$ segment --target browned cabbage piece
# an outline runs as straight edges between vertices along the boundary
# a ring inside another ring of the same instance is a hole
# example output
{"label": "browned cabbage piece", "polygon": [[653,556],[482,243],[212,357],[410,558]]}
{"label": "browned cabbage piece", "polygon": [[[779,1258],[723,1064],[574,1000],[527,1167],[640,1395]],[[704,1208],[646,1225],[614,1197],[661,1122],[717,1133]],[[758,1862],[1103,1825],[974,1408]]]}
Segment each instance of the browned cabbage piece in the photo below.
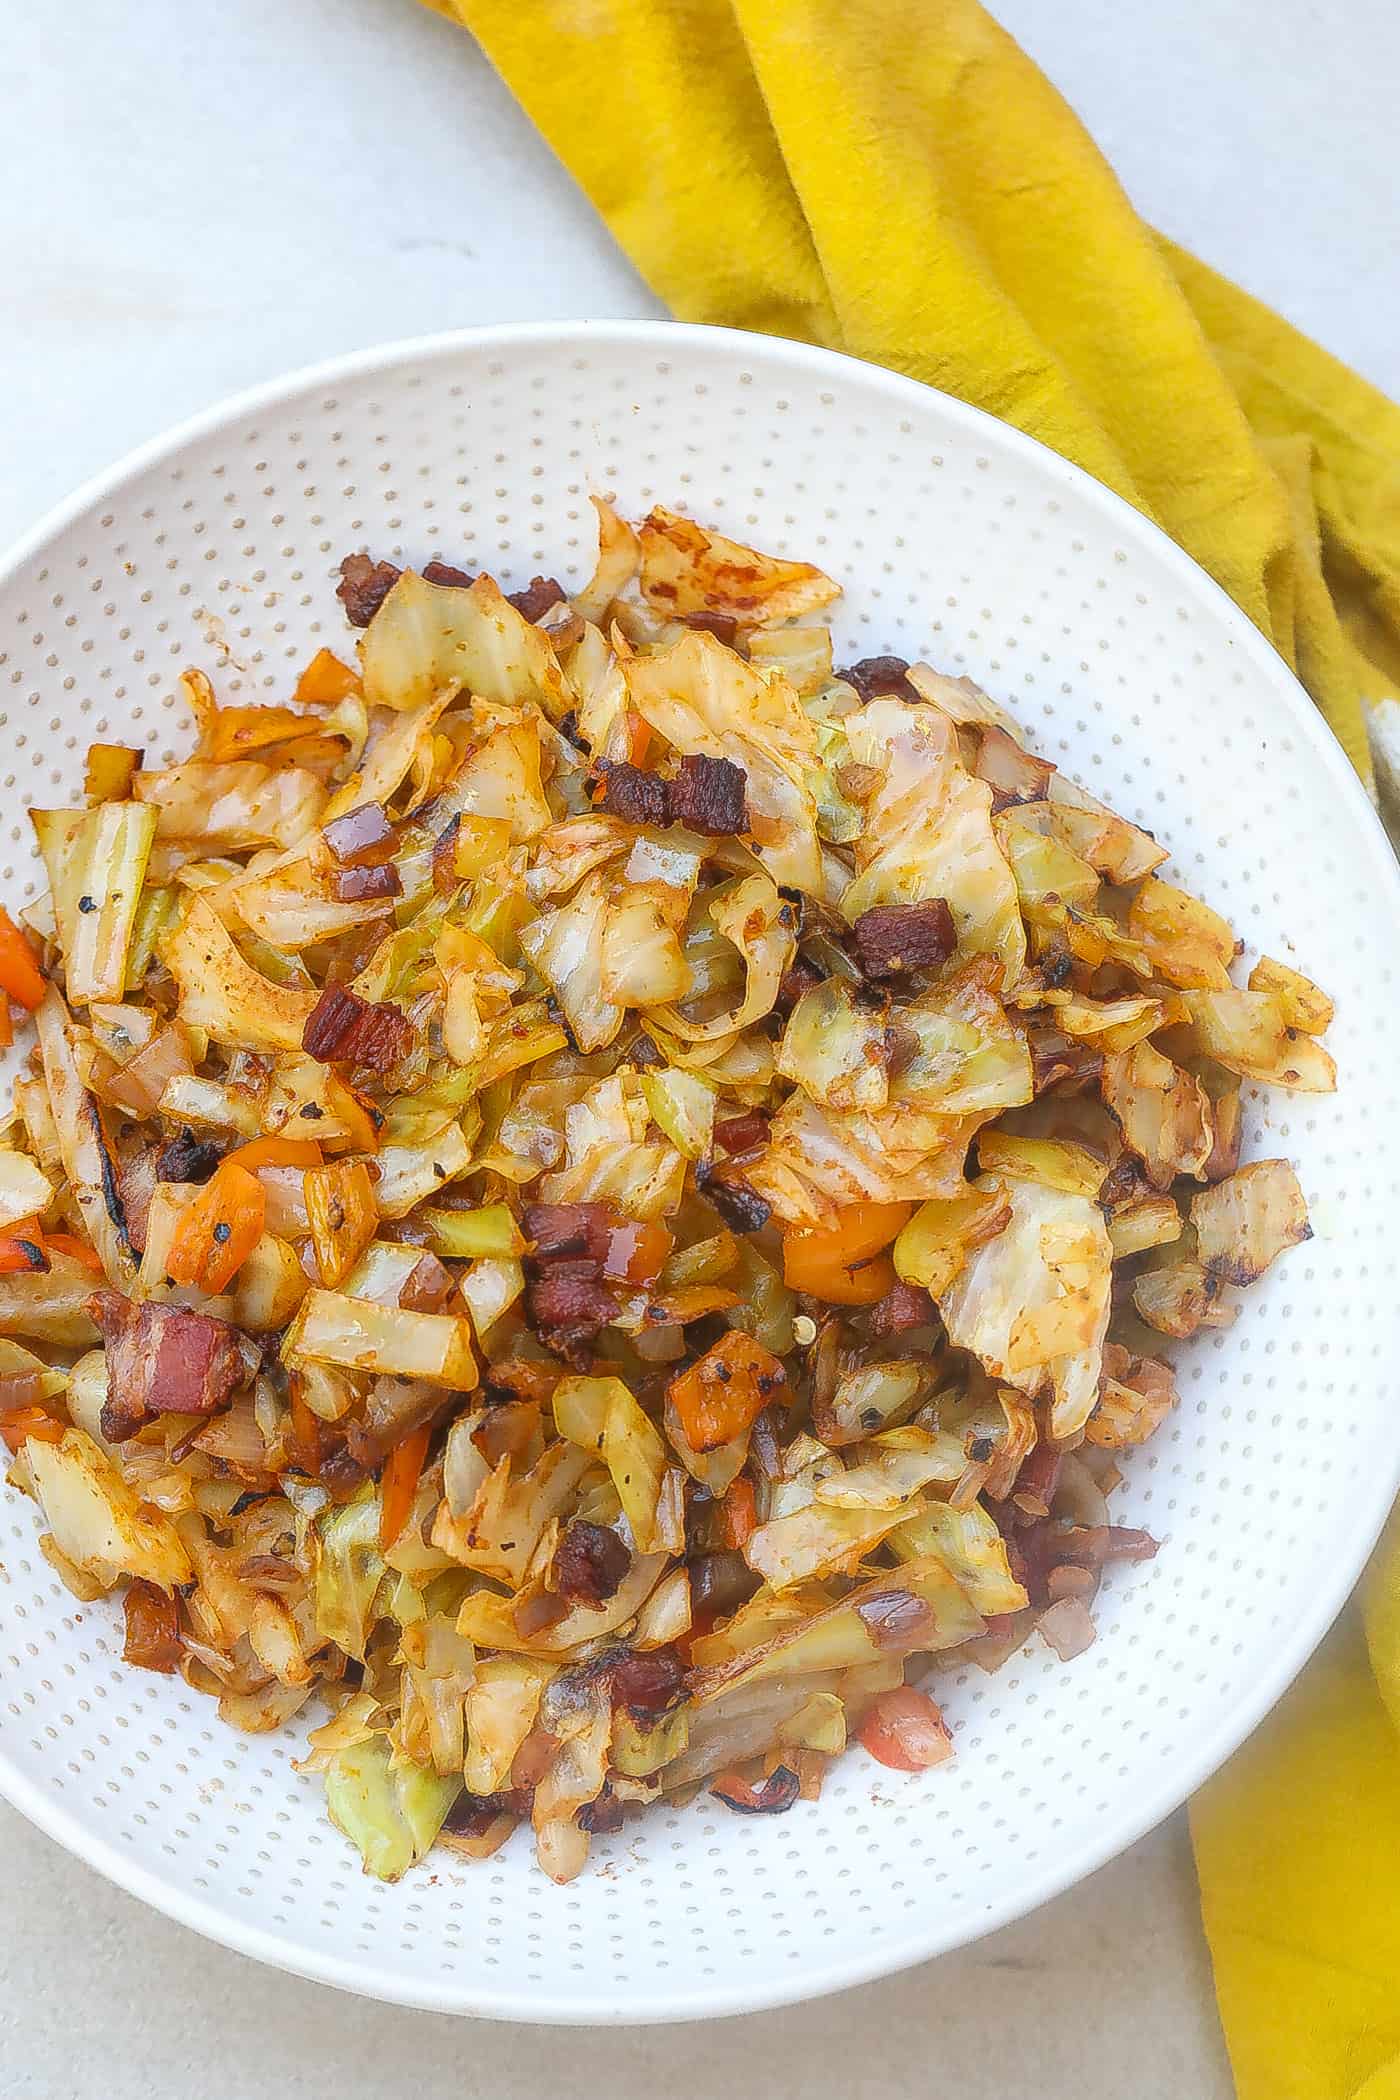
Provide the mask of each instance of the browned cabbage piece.
{"label": "browned cabbage piece", "polygon": [[641,589],[655,609],[675,618],[699,614],[725,614],[744,625],[773,625],[816,612],[840,595],[840,587],[810,564],[763,555],[658,505],[639,527]]}
{"label": "browned cabbage piece", "polygon": [[149,772],[113,746],[92,754],[88,808],[33,813],[52,893],[22,913],[47,987],[0,1157],[0,1401],[14,1484],[37,1500],[49,1566],[84,1604],[126,1583],[127,1654],[216,1700],[223,1722],[261,1732],[324,1700],[303,1766],[371,1873],[397,1879],[442,1843],[477,1860],[521,1829],[548,1878],[566,1882],[635,1815],[707,1784],[715,1810],[775,1815],[812,1796],[853,1733],[878,1756],[901,1712],[930,1767],[961,1747],[915,1684],[932,1657],[995,1669],[1035,1631],[1071,1661],[1092,1641],[1095,1592],[1157,1543],[1114,1517],[1113,1493],[1177,1400],[1169,1343],[1250,1316],[1240,1293],[1310,1229],[1288,1162],[1241,1159],[1257,1087],[1331,1088],[1330,1000],[1288,957],[1239,966],[1233,929],[1161,873],[1166,847],[1033,749],[996,696],[931,666],[832,647],[830,577],[660,508],[636,527],[598,498],[599,557],[579,590],[546,574],[512,593],[454,563],[348,554],[340,594],[354,627],[308,666],[291,704],[223,705],[203,673],[184,675],[196,748]]}

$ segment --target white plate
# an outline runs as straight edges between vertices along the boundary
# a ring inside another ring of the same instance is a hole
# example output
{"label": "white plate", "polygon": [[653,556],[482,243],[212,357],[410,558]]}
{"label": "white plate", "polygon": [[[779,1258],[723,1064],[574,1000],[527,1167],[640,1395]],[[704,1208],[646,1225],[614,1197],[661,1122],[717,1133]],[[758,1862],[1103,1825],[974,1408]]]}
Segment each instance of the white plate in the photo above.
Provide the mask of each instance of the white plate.
{"label": "white plate", "polygon": [[814,559],[847,585],[838,641],[845,657],[891,650],[972,675],[1013,706],[1041,751],[1173,847],[1171,873],[1225,912],[1249,945],[1299,963],[1337,997],[1338,1095],[1250,1098],[1248,1149],[1296,1160],[1318,1231],[1247,1298],[1236,1327],[1181,1352],[1181,1410],[1130,1467],[1119,1517],[1163,1538],[1155,1563],[1113,1575],[1098,1608],[1099,1644],[1071,1665],[1029,1652],[996,1676],[943,1680],[958,1751],[954,1766],[906,1780],[853,1753],[833,1773],[820,1802],[771,1821],[741,1819],[705,1800],[598,1843],[586,1876],[562,1891],[538,1875],[525,1837],[475,1869],[440,1855],[392,1889],[370,1880],[324,1816],[320,1788],[291,1770],[301,1736],[239,1737],[182,1685],[123,1667],[118,1609],[76,1606],[37,1552],[31,1509],[9,1494],[0,1513],[0,1788],[39,1825],[135,1894],[247,1954],[327,1982],[420,2006],[544,2022],[658,2021],[751,2009],[836,1989],[958,1945],[1064,1889],[1159,1820],[1220,1764],[1291,1680],[1346,1597],[1390,1504],[1400,1466],[1400,1309],[1388,1256],[1400,1188],[1395,989],[1397,874],[1387,843],[1340,751],[1277,657],[1213,583],[1131,510],[1060,459],[977,412],[915,384],[816,350],[703,329],[606,323],[489,330],[375,350],[245,395],[141,452],[65,506],[11,557],[0,582],[0,743],[13,810],[0,895],[25,898],[37,881],[22,805],[78,798],[85,746],[99,736],[145,742],[158,762],[187,748],[176,673],[202,664],[224,696],[281,700],[313,647],[349,641],[332,590],[344,550],[489,567],[514,588],[538,571],[581,581],[594,557],[593,488],[634,514],[662,499],[770,550]]}

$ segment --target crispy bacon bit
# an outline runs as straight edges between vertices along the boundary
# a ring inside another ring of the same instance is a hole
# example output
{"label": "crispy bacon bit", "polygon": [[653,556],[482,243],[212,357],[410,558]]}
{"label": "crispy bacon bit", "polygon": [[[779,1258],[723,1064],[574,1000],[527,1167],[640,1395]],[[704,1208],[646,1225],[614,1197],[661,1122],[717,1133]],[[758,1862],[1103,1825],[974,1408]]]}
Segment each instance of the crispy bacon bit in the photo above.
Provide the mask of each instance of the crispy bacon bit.
{"label": "crispy bacon bit", "polygon": [[394,829],[382,804],[372,801],[361,804],[325,825],[321,837],[340,868],[347,868],[382,859],[394,841]]}
{"label": "crispy bacon bit", "polygon": [[100,1416],[101,1433],[110,1442],[123,1441],[155,1416],[167,1413],[209,1416],[228,1404],[248,1374],[235,1332],[227,1323],[202,1314],[150,1302],[135,1306],[119,1293],[102,1288],[87,1301],[86,1310],[102,1332],[107,1351],[108,1395]]}
{"label": "crispy bacon bit", "polygon": [[425,565],[420,573],[424,581],[441,587],[470,588],[476,580],[470,573],[434,558]]}
{"label": "crispy bacon bit", "polygon": [[594,1275],[599,1274],[607,1257],[613,1224],[604,1205],[591,1202],[561,1204],[537,1203],[526,1205],[522,1213],[522,1228],[527,1238],[532,1241],[534,1260],[544,1263],[563,1260],[595,1263]]}
{"label": "crispy bacon bit", "polygon": [[530,1284],[527,1296],[527,1310],[531,1325],[548,1348],[578,1369],[587,1364],[591,1340],[616,1316],[617,1304],[588,1265],[559,1262]]}
{"label": "crispy bacon bit", "polygon": [[724,1773],[712,1780],[710,1791],[734,1811],[743,1814],[777,1814],[789,1810],[800,1796],[800,1781],[798,1775],[785,1765],[780,1765],[757,1786],[735,1772]]}
{"label": "crispy bacon bit", "polygon": [[858,963],[867,977],[880,979],[915,969],[937,968],[949,958],[956,947],[956,932],[947,901],[941,898],[908,905],[877,906],[859,916],[853,928]]}
{"label": "crispy bacon bit", "polygon": [[607,765],[602,775],[600,806],[604,812],[638,825],[665,826],[670,820],[667,784],[660,776],[625,762]]}
{"label": "crispy bacon bit", "polygon": [[341,580],[336,592],[352,625],[363,628],[369,625],[402,572],[396,565],[386,561],[374,562],[364,550],[344,556],[341,563]]}
{"label": "crispy bacon bit", "polygon": [[936,1317],[932,1299],[927,1289],[898,1281],[872,1308],[868,1317],[868,1330],[872,1338],[883,1340],[932,1323]]}
{"label": "crispy bacon bit", "polygon": [[584,1804],[577,1810],[576,1821],[579,1827],[591,1835],[614,1834],[622,1828],[625,1820],[625,1805],[605,1782],[603,1790],[593,1801]]}
{"label": "crispy bacon bit", "polygon": [[772,1215],[772,1206],[743,1180],[732,1176],[722,1179],[701,1161],[696,1168],[696,1184],[727,1225],[736,1232],[751,1233],[761,1230]]}
{"label": "crispy bacon bit", "polygon": [[622,1647],[606,1658],[612,1705],[625,1707],[637,1720],[654,1720],[674,1706],[683,1695],[686,1681],[686,1666],[672,1648],[660,1648],[642,1654]]}
{"label": "crispy bacon bit", "polygon": [[532,1805],[532,1789],[519,1787],[484,1796],[464,1791],[457,1796],[444,1821],[443,1829],[454,1835],[471,1838],[485,1837],[493,1823],[503,1816],[521,1819],[530,1816]]}
{"label": "crispy bacon bit", "polygon": [[726,759],[692,754],[682,758],[679,769],[668,790],[671,820],[707,837],[740,835],[749,829],[746,802],[747,777],[743,768]]}
{"label": "crispy bacon bit", "polygon": [[210,1178],[219,1163],[220,1155],[218,1148],[207,1141],[197,1138],[187,1125],[171,1140],[159,1149],[156,1160],[156,1179],[165,1183],[204,1183]]}
{"label": "crispy bacon bit", "polygon": [[768,1118],[758,1109],[750,1109],[737,1116],[720,1121],[715,1126],[714,1135],[717,1142],[731,1155],[748,1152],[764,1142],[768,1133]]}
{"label": "crispy bacon bit", "polygon": [[878,1650],[896,1649],[906,1651],[918,1645],[922,1637],[930,1631],[933,1618],[932,1607],[909,1592],[896,1589],[879,1593],[854,1607]]}
{"label": "crispy bacon bit", "polygon": [[911,699],[917,697],[907,682],[908,662],[898,656],[886,655],[863,659],[838,672],[837,676],[853,686],[864,702],[883,694],[892,694]]}
{"label": "crispy bacon bit", "polygon": [[338,901],[349,903],[370,901],[396,897],[402,895],[402,884],[397,869],[389,864],[344,869],[333,874],[330,880],[331,895]]}
{"label": "crispy bacon bit", "polygon": [[304,1052],[324,1063],[341,1062],[387,1072],[410,1049],[415,1031],[405,1016],[393,1004],[369,1002],[342,985],[334,985],[323,991],[305,1024],[302,1041]]}
{"label": "crispy bacon bit", "polygon": [[600,1605],[614,1594],[631,1567],[632,1555],[619,1534],[610,1528],[576,1519],[566,1527],[555,1553],[551,1573],[551,1586],[562,1599]]}
{"label": "crispy bacon bit", "polygon": [[529,621],[536,622],[553,606],[565,601],[567,595],[563,588],[555,579],[536,576],[526,588],[508,595],[509,602]]}
{"label": "crispy bacon bit", "polygon": [[734,644],[739,630],[739,620],[735,617],[724,613],[700,611],[682,615],[683,624],[693,629],[709,633],[726,646],[731,648]]}
{"label": "crispy bacon bit", "polygon": [[177,1669],[184,1650],[180,1635],[177,1598],[145,1579],[137,1578],[130,1582],[123,1600],[125,1624],[123,1661],[163,1674],[173,1674]]}
{"label": "crispy bacon bit", "polygon": [[816,964],[799,953],[780,979],[774,1009],[778,1014],[785,1017],[789,1015],[805,991],[823,982],[823,974]]}

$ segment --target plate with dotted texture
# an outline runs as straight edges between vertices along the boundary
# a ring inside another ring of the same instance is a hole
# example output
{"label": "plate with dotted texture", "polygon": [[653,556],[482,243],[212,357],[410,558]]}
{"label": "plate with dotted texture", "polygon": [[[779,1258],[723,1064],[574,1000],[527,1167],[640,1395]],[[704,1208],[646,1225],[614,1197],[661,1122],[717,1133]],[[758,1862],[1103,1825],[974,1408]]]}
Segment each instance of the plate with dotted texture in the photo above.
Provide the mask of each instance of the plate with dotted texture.
{"label": "plate with dotted texture", "polygon": [[958,1751],[951,1766],[904,1778],[853,1751],[832,1770],[820,1800],[767,1822],[736,1817],[707,1797],[598,1841],[584,1877],[559,1890],[535,1869],[527,1832],[476,1867],[441,1852],[392,1888],[371,1880],[325,1816],[320,1786],[293,1771],[305,1723],[272,1736],[235,1735],[183,1684],[123,1667],[118,1604],[77,1605],[38,1554],[32,1508],[7,1488],[0,1503],[0,1789],[41,1827],[126,1888],[210,1936],[281,1968],[390,2000],[455,2012],[548,2022],[657,2022],[771,2006],[865,1980],[963,1943],[1063,1890],[1161,1819],[1226,1758],[1298,1671],[1349,1592],[1390,1504],[1400,1468],[1400,1302],[1384,1270],[1400,1189],[1400,1109],[1394,1063],[1397,873],[1389,846],[1344,758],[1280,660],[1210,580],[1132,510],[1039,445],[935,391],[821,351],[687,326],[605,323],[491,329],[374,350],[273,384],[195,420],[78,494],[17,549],[0,572],[0,772],[8,799],[0,895],[20,903],[42,883],[23,809],[79,800],[85,746],[100,737],[144,744],[157,764],[189,748],[177,674],[200,665],[225,699],[284,701],[310,652],[349,640],[333,594],[339,556],[359,546],[410,565],[438,556],[519,586],[539,571],[579,584],[594,561],[593,490],[635,516],[660,500],[770,551],[816,561],[842,582],[837,661],[888,651],[971,675],[1013,708],[1037,749],[1172,848],[1165,872],[1222,910],[1247,943],[1312,973],[1336,998],[1337,1095],[1247,1094],[1247,1153],[1295,1159],[1317,1231],[1245,1299],[1236,1326],[1178,1350],[1181,1407],[1150,1445],[1131,1457],[1115,1509],[1163,1541],[1154,1563],[1113,1571],[1097,1606],[1098,1644],[1067,1666],[1036,1645],[995,1674],[937,1674]]}

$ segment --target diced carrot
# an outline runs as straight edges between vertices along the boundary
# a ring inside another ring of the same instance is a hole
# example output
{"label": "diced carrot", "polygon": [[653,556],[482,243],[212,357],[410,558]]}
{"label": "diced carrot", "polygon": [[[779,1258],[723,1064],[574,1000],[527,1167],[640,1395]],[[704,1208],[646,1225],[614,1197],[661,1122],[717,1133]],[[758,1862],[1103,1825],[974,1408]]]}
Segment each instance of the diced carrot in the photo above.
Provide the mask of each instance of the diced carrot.
{"label": "diced carrot", "polygon": [[104,1274],[101,1258],[91,1246],[75,1235],[67,1232],[50,1232],[45,1235],[45,1245],[49,1250],[63,1253],[76,1260],[95,1274],[100,1275]]}
{"label": "diced carrot", "polygon": [[0,990],[28,1011],[33,1011],[44,1001],[47,985],[28,937],[4,909],[0,907]]}
{"label": "diced carrot", "polygon": [[214,1296],[227,1287],[257,1243],[265,1227],[266,1195],[260,1183],[241,1164],[225,1159],[195,1199],[181,1213],[166,1261],[166,1273],[174,1282],[192,1285]]}
{"label": "diced carrot", "polygon": [[32,1437],[41,1442],[58,1443],[65,1432],[65,1425],[39,1406],[30,1405],[0,1412],[0,1437],[12,1453],[18,1453],[27,1438]]}
{"label": "diced carrot", "polygon": [[913,1213],[912,1203],[866,1203],[849,1205],[833,1228],[795,1229],[783,1235],[784,1279],[789,1286],[831,1303],[867,1306],[878,1301],[897,1281],[892,1263],[881,1251],[890,1244]]}
{"label": "diced carrot", "polygon": [[320,1166],[323,1162],[322,1148],[318,1140],[273,1136],[265,1136],[247,1142],[235,1148],[225,1156],[224,1164],[235,1163],[249,1172],[264,1166],[286,1166],[307,1169]]}
{"label": "diced carrot", "polygon": [[432,1423],[425,1423],[405,1436],[393,1449],[384,1463],[381,1488],[380,1548],[386,1551],[401,1534],[412,1508],[430,1439]]}
{"label": "diced carrot", "polygon": [[293,697],[301,705],[331,706],[362,689],[359,673],[336,656],[330,649],[322,647],[303,669]]}
{"label": "diced carrot", "polygon": [[782,1361],[754,1338],[734,1328],[713,1345],[698,1362],[672,1379],[666,1392],[687,1443],[695,1453],[716,1449],[744,1434],[770,1399],[787,1397],[786,1375]]}
{"label": "diced carrot", "polygon": [[13,1025],[9,1003],[5,998],[0,997],[0,1049],[8,1049],[13,1043]]}
{"label": "diced carrot", "polygon": [[746,1476],[740,1475],[733,1481],[721,1500],[719,1511],[719,1527],[723,1545],[729,1549],[741,1550],[757,1526],[756,1503],[754,1485]]}

